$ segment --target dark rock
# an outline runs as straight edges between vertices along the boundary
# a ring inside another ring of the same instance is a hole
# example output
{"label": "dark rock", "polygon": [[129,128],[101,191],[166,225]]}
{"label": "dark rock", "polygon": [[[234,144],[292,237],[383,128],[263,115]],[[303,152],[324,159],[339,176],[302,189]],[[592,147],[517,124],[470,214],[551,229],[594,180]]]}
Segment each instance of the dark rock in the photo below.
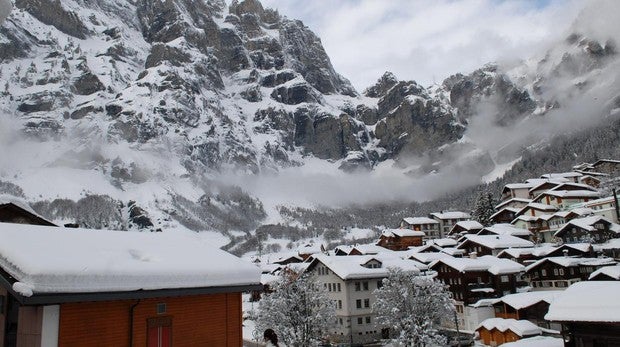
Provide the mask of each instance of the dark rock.
{"label": "dark rock", "polygon": [[129,222],[135,225],[140,229],[148,229],[154,226],[146,211],[137,205],[134,201],[130,201],[128,205],[129,209]]}
{"label": "dark rock", "polygon": [[150,53],[146,60],[145,67],[147,69],[158,65],[165,61],[170,62],[174,66],[181,66],[191,62],[191,57],[186,53],[175,47],[171,47],[167,45],[158,43],[153,45]]}
{"label": "dark rock", "polygon": [[295,105],[306,102],[307,103],[320,103],[320,96],[314,91],[312,87],[304,83],[287,86],[282,86],[277,88],[272,92],[271,96],[274,100],[290,105]]}
{"label": "dark rock", "polygon": [[385,96],[391,88],[398,84],[398,80],[394,74],[390,72],[385,72],[383,76],[378,80],[376,84],[366,89],[363,94],[369,97],[376,98],[381,98]]}
{"label": "dark rock", "polygon": [[246,89],[239,94],[246,100],[250,102],[258,102],[262,100],[262,94],[259,86],[255,85],[256,86],[251,86]]}
{"label": "dark rock", "polygon": [[122,106],[114,104],[109,104],[105,106],[105,109],[108,116],[115,117],[119,115],[122,112],[123,108]]}
{"label": "dark rock", "polygon": [[297,75],[294,71],[290,70],[282,70],[266,75],[261,78],[261,85],[265,87],[271,88],[285,83],[297,77]]}
{"label": "dark rock", "polygon": [[52,110],[54,103],[53,101],[42,101],[38,103],[23,103],[18,106],[18,111],[26,113],[31,113],[35,112],[48,111]]}
{"label": "dark rock", "polygon": [[70,118],[76,120],[76,119],[80,119],[84,117],[90,113],[96,110],[94,106],[86,106],[74,111],[70,114]]}
{"label": "dark rock", "polygon": [[57,0],[16,0],[14,5],[18,8],[26,11],[46,25],[50,25],[55,27],[60,31],[68,35],[81,39],[85,39],[89,33],[88,29],[84,25],[78,16],[78,15],[73,12],[68,11],[63,8],[61,1]]}
{"label": "dark rock", "polygon": [[81,95],[90,95],[99,91],[105,90],[105,86],[101,83],[97,76],[89,72],[87,72],[79,77],[73,84],[71,87],[71,91],[76,94]]}

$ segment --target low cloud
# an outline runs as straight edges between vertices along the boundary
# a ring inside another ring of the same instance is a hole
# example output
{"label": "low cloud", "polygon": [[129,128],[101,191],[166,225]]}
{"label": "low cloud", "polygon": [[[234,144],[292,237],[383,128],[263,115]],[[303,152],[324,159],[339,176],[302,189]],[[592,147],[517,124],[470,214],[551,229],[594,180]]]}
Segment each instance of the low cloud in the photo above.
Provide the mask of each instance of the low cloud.
{"label": "low cloud", "polygon": [[337,71],[350,79],[358,90],[362,90],[372,84],[387,70],[394,72],[401,79],[413,79],[424,85],[439,82],[453,73],[471,71],[489,62],[529,58],[533,52],[563,37],[567,29],[586,2],[577,0],[552,0],[547,2],[527,1],[465,0],[460,1],[442,0],[433,1],[415,0],[392,0],[388,1],[356,0],[303,1],[299,0],[263,0],[264,6],[275,8],[288,17],[302,20],[319,35]]}

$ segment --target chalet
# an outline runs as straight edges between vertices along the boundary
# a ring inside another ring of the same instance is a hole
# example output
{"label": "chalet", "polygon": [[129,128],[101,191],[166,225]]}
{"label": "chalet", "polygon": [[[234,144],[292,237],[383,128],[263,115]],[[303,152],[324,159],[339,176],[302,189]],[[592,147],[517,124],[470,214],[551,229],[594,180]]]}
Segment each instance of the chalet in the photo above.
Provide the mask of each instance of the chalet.
{"label": "chalet", "polygon": [[504,208],[509,207],[513,208],[520,209],[526,206],[531,202],[532,202],[531,199],[521,198],[511,198],[511,199],[504,201],[494,207],[498,211]]}
{"label": "chalet", "polygon": [[540,260],[526,267],[526,276],[534,290],[562,290],[577,282],[587,280],[592,272],[601,267],[615,264],[615,260],[608,258],[576,258],[564,256],[562,257],[548,257]]}
{"label": "chalet", "polygon": [[419,231],[408,229],[385,229],[382,233],[377,244],[378,246],[392,250],[397,251],[406,250],[410,247],[422,246],[423,242],[423,238],[425,237],[425,233],[423,231]]}
{"label": "chalet", "polygon": [[532,202],[540,203],[557,207],[559,209],[566,209],[573,205],[583,203],[600,198],[601,194],[597,191],[582,189],[584,190],[561,190],[562,184],[554,189],[542,193],[535,198]]}
{"label": "chalet", "polygon": [[566,181],[564,180],[543,180],[537,184],[533,185],[528,191],[529,198],[533,200],[535,203],[535,199],[541,194],[545,192],[553,189],[559,186]]}
{"label": "chalet", "polygon": [[591,244],[589,243],[571,243],[569,244],[563,244],[554,248],[547,253],[545,257],[556,257],[565,256],[574,257],[591,258],[595,257],[595,253]]}
{"label": "chalet", "polygon": [[520,215],[515,218],[511,223],[514,227],[522,230],[527,231],[531,234],[533,241],[540,241],[541,237],[538,235],[542,227],[542,223],[541,217],[532,216],[528,215]]}
{"label": "chalet", "polygon": [[425,217],[410,217],[402,219],[400,226],[401,229],[408,229],[416,231],[421,231],[425,233],[425,239],[440,238],[439,226],[439,222],[433,219]]}
{"label": "chalet", "polygon": [[592,164],[592,171],[597,172],[603,173],[611,175],[615,175],[619,173],[620,171],[620,161],[618,160],[602,159]]}
{"label": "chalet", "polygon": [[597,244],[593,245],[594,251],[604,254],[605,256],[613,258],[620,261],[620,238],[615,238],[617,239],[612,239],[602,244]]}
{"label": "chalet", "polygon": [[548,255],[552,251],[557,248],[548,244],[544,244],[535,247],[527,248],[508,248],[501,251],[497,256],[498,258],[509,259],[524,265],[532,263]]}
{"label": "chalet", "polygon": [[478,221],[469,220],[467,221],[462,221],[458,222],[453,226],[448,235],[452,235],[457,236],[467,234],[475,234],[484,227]]}
{"label": "chalet", "polygon": [[481,257],[459,258],[450,258],[450,257],[439,259],[430,264],[429,268],[437,272],[437,279],[447,284],[455,301],[460,302],[461,310],[463,305],[472,304],[484,298],[495,298],[515,292],[518,284],[520,274],[525,269],[522,265],[507,259],[501,259],[491,256],[483,256]]}
{"label": "chalet", "polygon": [[538,326],[526,320],[521,320],[497,318],[490,318],[481,323],[479,327],[476,330],[485,345],[489,345],[498,346],[508,342],[517,341],[524,338],[541,335],[543,331]]}
{"label": "chalet", "polygon": [[620,226],[600,216],[591,216],[589,217],[577,218],[573,219],[568,222],[554,234],[554,236],[561,239],[565,243],[588,242],[595,243],[603,243],[611,239],[620,237]]}
{"label": "chalet", "polygon": [[[354,246],[353,246],[349,254],[350,255],[377,255],[375,254],[390,252],[390,250],[385,247],[379,245],[373,244],[359,244]],[[406,239],[404,242],[401,238],[400,242],[401,241],[406,243]],[[402,230],[400,229],[392,229],[395,230]]]}
{"label": "chalet", "polygon": [[521,238],[525,240],[529,240],[533,234],[531,232],[525,229],[515,227],[509,224],[495,224],[495,225],[483,228],[477,235],[509,235]]}
{"label": "chalet", "polygon": [[408,259],[414,260],[427,265],[431,263],[440,259],[449,258],[453,257],[452,256],[448,254],[441,252],[437,252],[435,253],[414,253],[408,256]]}
{"label": "chalet", "polygon": [[303,259],[304,261],[306,260],[311,256],[318,253],[323,253],[324,249],[323,245],[310,243],[301,246],[297,248],[297,255]]}
{"label": "chalet", "polygon": [[530,197],[529,190],[535,185],[532,183],[512,183],[505,185],[502,191],[501,200],[504,202],[514,198],[525,199],[529,199]]}
{"label": "chalet", "polygon": [[582,173],[571,171],[572,172],[553,173],[545,174],[540,177],[541,179],[554,180],[560,178],[566,179],[574,183],[579,183],[579,179],[584,175]]}
{"label": "chalet", "polygon": [[397,267],[409,272],[420,273],[420,266],[426,269],[423,264],[393,256],[378,255],[372,256],[351,256],[343,257],[320,254],[315,256],[306,271],[317,275],[317,279],[327,289],[329,297],[336,303],[336,317],[324,317],[336,323],[330,331],[332,342],[362,344],[376,341],[382,338],[384,332],[381,326],[376,325],[375,316],[372,310],[376,297],[372,292],[382,286],[382,280],[388,276],[388,268]]}
{"label": "chalet", "polygon": [[592,273],[589,277],[589,281],[620,281],[620,265],[615,266],[605,266],[600,268]]}
{"label": "chalet", "polygon": [[300,263],[304,261],[305,259],[297,253],[292,253],[290,254],[281,256],[273,262],[274,264],[285,265],[293,263]]}
{"label": "chalet", "polygon": [[439,230],[440,236],[438,237],[443,237],[449,234],[449,233],[452,228],[456,223],[469,220],[471,218],[470,214],[464,212],[454,211],[442,212],[436,213],[430,213],[429,217],[435,220],[439,223]]}
{"label": "chalet", "polygon": [[491,255],[495,256],[505,249],[510,248],[533,247],[534,245],[532,242],[515,236],[507,235],[465,235],[463,241],[456,247],[459,249],[463,249],[467,254],[474,253],[478,255]]}
{"label": "chalet", "polygon": [[602,216],[615,223],[619,223],[619,218],[615,209],[616,205],[615,200],[613,196],[608,196],[610,197],[606,197],[589,201],[582,204],[581,206],[585,208],[591,209],[592,213],[596,215]]}
{"label": "chalet", "polygon": [[620,281],[589,281],[573,284],[553,301],[545,318],[550,321],[562,323],[562,333],[566,346],[620,346],[620,302],[617,297],[620,292]]}
{"label": "chalet", "polygon": [[493,303],[495,317],[507,319],[527,320],[540,327],[555,329],[559,329],[562,327],[556,326],[550,326],[548,321],[543,318],[547,313],[551,302],[563,291],[536,291],[534,292],[528,292],[505,295]]}
{"label": "chalet", "polygon": [[586,174],[579,178],[579,183],[588,185],[595,188],[599,188],[601,183],[601,178],[602,177],[589,174]]}
{"label": "chalet", "polygon": [[504,207],[493,214],[490,218],[494,223],[510,223],[515,219],[517,215],[524,207],[512,207],[506,206],[508,207]]}
{"label": "chalet", "polygon": [[92,230],[0,223],[0,296],[3,306],[0,315],[2,340],[5,346],[181,346],[198,345],[238,347],[242,345],[241,292],[260,289],[260,270],[255,266],[187,235],[170,232],[146,233]]}
{"label": "chalet", "polygon": [[35,212],[29,205],[27,202],[22,199],[8,195],[0,194],[0,222],[5,223],[13,223],[37,225],[48,226],[56,226],[56,225]]}
{"label": "chalet", "polygon": [[531,203],[516,213],[517,217],[521,215],[525,215],[537,217],[543,215],[547,214],[554,213],[559,209],[554,206],[538,203]]}

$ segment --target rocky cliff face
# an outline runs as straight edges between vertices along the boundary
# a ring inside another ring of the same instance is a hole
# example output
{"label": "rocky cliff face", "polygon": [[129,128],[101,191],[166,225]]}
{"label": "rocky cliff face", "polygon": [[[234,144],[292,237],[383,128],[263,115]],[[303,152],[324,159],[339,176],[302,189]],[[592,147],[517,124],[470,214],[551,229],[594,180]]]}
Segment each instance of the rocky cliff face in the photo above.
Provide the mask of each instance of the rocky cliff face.
{"label": "rocky cliff face", "polygon": [[[167,188],[163,194],[174,195],[175,207],[160,207],[150,196],[151,208],[179,211],[187,203],[197,203],[202,195],[189,198],[167,183],[171,180],[190,180],[193,188],[202,192],[207,185],[201,177],[233,171],[257,174],[305,164],[311,158],[319,158],[345,171],[369,170],[389,159],[413,173],[421,175],[457,167],[475,166],[481,176],[494,168],[490,154],[465,137],[471,120],[479,113],[480,103],[494,104],[492,122],[499,127],[508,127],[562,105],[573,94],[596,84],[596,73],[615,61],[616,49],[613,42],[601,42],[579,35],[571,36],[557,52],[553,51],[533,68],[512,74],[493,64],[468,74],[456,74],[438,85],[427,88],[387,73],[360,95],[334,68],[318,37],[299,21],[283,17],[276,11],[264,8],[258,0],[235,0],[228,6],[224,0],[53,0],[16,0],[14,12],[0,29],[0,74],[5,82],[0,91],[0,107],[4,124],[9,124],[32,142],[49,147],[49,156],[33,158],[31,168],[68,168],[102,176],[106,182],[122,192],[156,182]],[[26,169],[16,168],[0,174],[0,178],[24,182]],[[572,81],[564,92],[553,86],[567,79]],[[424,162],[408,169],[410,158],[423,158]],[[236,205],[215,201],[209,208]],[[148,203],[137,201],[139,205],[148,209]],[[567,53],[558,60],[558,51]]]}

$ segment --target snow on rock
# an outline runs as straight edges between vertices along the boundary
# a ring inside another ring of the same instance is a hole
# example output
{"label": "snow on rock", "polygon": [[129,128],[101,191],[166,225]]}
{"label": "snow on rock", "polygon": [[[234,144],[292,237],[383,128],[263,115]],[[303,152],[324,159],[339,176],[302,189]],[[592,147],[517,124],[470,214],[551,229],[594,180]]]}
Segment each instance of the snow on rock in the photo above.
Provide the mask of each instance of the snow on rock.
{"label": "snow on rock", "polygon": [[0,267],[21,283],[15,290],[23,294],[50,293],[74,293],[145,290],[247,285],[260,284],[260,270],[252,264],[202,242],[200,238],[178,233],[149,233],[78,229],[0,223]]}

